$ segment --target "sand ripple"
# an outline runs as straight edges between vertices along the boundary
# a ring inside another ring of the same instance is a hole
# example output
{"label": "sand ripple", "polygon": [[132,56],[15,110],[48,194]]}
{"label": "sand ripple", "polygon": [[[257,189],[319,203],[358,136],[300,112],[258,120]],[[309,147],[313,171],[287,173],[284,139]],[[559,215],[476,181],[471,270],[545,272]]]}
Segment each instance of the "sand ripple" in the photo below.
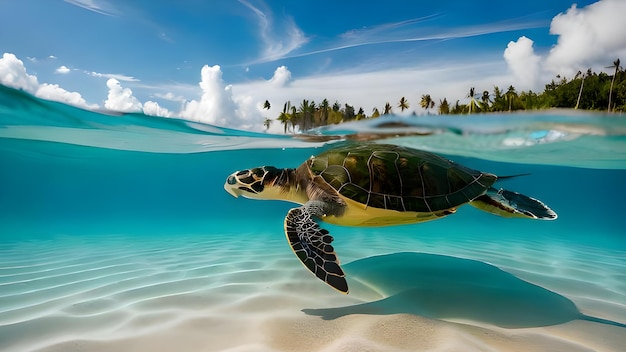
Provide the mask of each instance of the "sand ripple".
{"label": "sand ripple", "polygon": [[[302,268],[279,236],[254,234],[236,237],[214,235],[151,239],[114,236],[106,238],[58,238],[53,241],[35,241],[4,245],[0,250],[0,351],[172,351],[410,351],[414,350],[447,351],[471,351],[521,349],[538,352],[551,345],[556,350],[584,351],[591,350],[617,351],[626,344],[626,328],[572,318],[561,324],[508,329],[486,321],[417,314],[413,296],[400,292],[401,303],[377,305],[378,311],[349,311],[353,307],[378,301],[393,302],[393,284],[349,277],[352,292],[349,296],[340,295],[321,284]],[[441,245],[433,241],[412,239],[411,247],[471,260],[480,258],[522,279],[566,297],[584,314],[626,323],[626,293],[624,252],[599,251],[593,248],[566,249],[556,246],[548,251],[544,243],[507,243],[512,250],[505,252],[500,244],[468,240],[463,243]],[[400,237],[394,241],[384,236],[362,237],[352,234],[351,243],[359,243],[360,254],[351,247],[340,248],[345,263],[366,257],[368,248],[377,248],[371,255],[404,251],[408,246],[407,239]],[[343,314],[323,318],[312,312],[321,309],[339,309]],[[400,260],[398,270],[409,270]]]}

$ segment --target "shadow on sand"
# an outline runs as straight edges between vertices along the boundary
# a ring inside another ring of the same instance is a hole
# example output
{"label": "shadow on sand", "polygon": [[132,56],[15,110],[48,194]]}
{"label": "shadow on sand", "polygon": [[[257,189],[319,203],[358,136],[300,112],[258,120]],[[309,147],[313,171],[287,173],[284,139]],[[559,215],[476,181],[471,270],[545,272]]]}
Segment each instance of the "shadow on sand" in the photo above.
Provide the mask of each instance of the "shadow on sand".
{"label": "shadow on sand", "polygon": [[387,297],[377,301],[351,306],[322,309],[304,309],[305,314],[320,316],[324,319],[328,320],[351,314],[376,314],[380,315],[406,313],[434,319],[466,319],[508,328],[521,328],[554,325],[578,319],[592,321],[626,328],[625,324],[588,316],[581,313],[572,301],[556,293],[520,279],[494,266],[478,261],[446,256],[421,253],[397,253],[366,258],[347,264],[345,270],[348,277],[383,292]]}

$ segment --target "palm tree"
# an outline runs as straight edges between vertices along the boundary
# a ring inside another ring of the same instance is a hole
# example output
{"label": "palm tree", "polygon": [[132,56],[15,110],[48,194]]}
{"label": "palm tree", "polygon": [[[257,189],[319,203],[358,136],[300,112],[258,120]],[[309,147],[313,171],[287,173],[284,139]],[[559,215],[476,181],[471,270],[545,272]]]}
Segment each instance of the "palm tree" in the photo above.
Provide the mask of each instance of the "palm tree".
{"label": "palm tree", "polygon": [[512,109],[512,103],[515,98],[517,98],[517,93],[515,89],[511,84],[505,94],[507,101],[508,99],[509,105],[509,111],[513,110]]}
{"label": "palm tree", "polygon": [[470,115],[474,110],[478,110],[479,109],[477,101],[475,95],[475,88],[473,87],[471,87],[467,96],[470,100],[469,104],[468,105]]}
{"label": "palm tree", "polygon": [[409,104],[405,97],[402,97],[399,102],[398,106],[401,110],[403,112],[404,110],[409,108]]}
{"label": "palm tree", "polygon": [[310,128],[315,127],[315,123],[314,119],[317,108],[315,101],[311,101],[309,105],[309,109],[308,114],[309,118],[308,122],[310,122],[309,126],[308,127]]}
{"label": "palm tree", "polygon": [[355,110],[354,107],[346,103],[344,105],[343,112],[342,116],[343,115],[342,119],[344,122],[354,120],[356,116]]}
{"label": "palm tree", "polygon": [[298,119],[299,115],[295,106],[290,106],[291,110],[289,121],[291,125],[292,129],[292,133],[295,133],[295,127],[298,123]]}
{"label": "palm tree", "polygon": [[307,130],[307,123],[310,106],[309,102],[307,99],[303,99],[297,111],[298,116],[300,121],[298,123],[300,126],[300,130],[303,131]]}
{"label": "palm tree", "polygon": [[356,120],[360,120],[366,118],[364,111],[365,110],[361,107],[360,107],[355,117]]}
{"label": "palm tree", "polygon": [[505,111],[506,109],[506,97],[502,92],[502,91],[498,86],[494,86],[493,101],[491,108],[492,111]]}
{"label": "palm tree", "polygon": [[277,119],[278,120],[284,125],[284,131],[285,135],[287,132],[289,122],[290,124],[291,117],[289,113],[288,114],[289,109],[290,111],[291,105],[289,101],[284,104],[283,111],[282,111]]}
{"label": "palm tree", "polygon": [[376,118],[380,116],[381,115],[378,109],[379,108],[374,107],[372,111],[372,112],[371,118]]}
{"label": "palm tree", "polygon": [[619,58],[614,61],[612,66],[608,66],[607,68],[615,68],[615,71],[613,77],[611,81],[608,104],[608,112],[611,112],[612,92],[614,84],[615,79],[620,69],[620,60]]}
{"label": "palm tree", "polygon": [[587,71],[587,73],[583,73],[580,71],[579,70],[574,79],[578,78],[580,75],[581,79],[581,84],[578,95],[577,100],[575,107],[575,109],[578,109],[581,98],[584,85],[585,78],[591,75],[591,69],[590,67]]}
{"label": "palm tree", "polygon": [[460,114],[464,112],[464,108],[466,105],[461,106],[459,100],[457,100],[451,111],[452,114]]}
{"label": "palm tree", "polygon": [[449,104],[446,98],[444,98],[442,102],[440,99],[439,110],[438,108],[440,116],[441,115],[450,113],[450,109]]}
{"label": "palm tree", "polygon": [[388,102],[387,102],[384,108],[383,115],[392,114],[392,107],[390,103]]}
{"label": "palm tree", "polygon": [[324,125],[327,124],[328,118],[328,114],[330,107],[329,101],[327,99],[323,99],[323,100],[318,107],[319,107],[320,115],[320,123]]}
{"label": "palm tree", "polygon": [[421,95],[420,106],[425,109],[428,114],[428,109],[432,108],[435,106],[435,102],[432,99],[430,95],[430,94]]}
{"label": "palm tree", "polygon": [[[271,124],[272,120],[268,118],[267,117],[264,121],[263,125],[265,126],[266,130],[268,130]],[[264,103],[263,109],[269,110],[271,106],[268,100],[267,99]]]}
{"label": "palm tree", "polygon": [[482,101],[482,107],[483,111],[488,111],[491,103],[490,95],[489,91],[485,90],[486,91],[483,91],[481,99]]}

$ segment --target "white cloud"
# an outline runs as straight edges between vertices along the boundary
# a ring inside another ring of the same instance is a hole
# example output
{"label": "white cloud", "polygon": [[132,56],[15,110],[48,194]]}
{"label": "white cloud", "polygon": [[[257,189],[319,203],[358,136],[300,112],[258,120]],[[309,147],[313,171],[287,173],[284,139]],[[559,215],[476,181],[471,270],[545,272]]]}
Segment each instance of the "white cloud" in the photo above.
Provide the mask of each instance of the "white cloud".
{"label": "white cloud", "polygon": [[178,102],[182,103],[186,101],[185,97],[179,95],[175,95],[174,93],[169,92],[164,94],[156,93],[155,96],[161,99],[167,100],[170,101]]}
{"label": "white cloud", "polygon": [[[107,81],[109,92],[104,106],[108,109],[126,112],[130,111],[168,117],[178,117],[226,127],[262,131],[264,118],[271,118],[274,122],[268,132],[282,133],[283,127],[276,120],[285,102],[289,101],[297,107],[304,98],[318,103],[327,97],[332,105],[336,100],[341,104],[348,103],[356,108],[363,107],[368,115],[375,106],[381,110],[387,101],[395,107],[400,97],[405,96],[411,104],[409,113],[415,110],[421,113],[418,103],[421,94],[430,94],[436,102],[446,96],[452,105],[457,97],[464,97],[470,87],[474,86],[480,90],[492,88],[494,84],[502,86],[511,84],[510,76],[505,76],[506,67],[503,62],[483,62],[479,64],[465,65],[439,64],[435,67],[415,67],[411,69],[385,70],[366,73],[337,73],[294,79],[286,67],[278,67],[270,79],[251,81],[230,85],[223,81],[221,67],[204,65],[201,71],[200,88],[200,98],[185,102],[179,112],[171,111],[160,106],[156,101],[140,102],[130,89],[122,87],[119,81],[113,78]],[[162,95],[154,94],[155,97],[172,101],[180,101],[183,95],[188,95],[190,88],[186,85],[166,88],[171,91]],[[40,94],[62,95],[60,88],[50,85],[43,89]],[[68,92],[62,101],[76,104],[81,103],[77,96]],[[262,109],[264,100],[269,100],[272,106],[269,111]],[[22,78],[27,74],[20,63],[21,73]],[[36,77],[31,76],[37,89]],[[489,71],[489,75],[481,74]]]}
{"label": "white cloud", "polygon": [[275,71],[273,76],[270,80],[270,82],[274,85],[279,87],[283,87],[287,85],[291,79],[291,73],[286,66],[279,66]]}
{"label": "white cloud", "polygon": [[605,67],[610,65],[614,59],[626,56],[626,22],[622,18],[626,10],[626,1],[620,0],[602,0],[580,9],[574,4],[564,13],[559,14],[553,18],[550,28],[550,33],[558,36],[557,43],[544,58],[535,53],[532,40],[523,36],[515,42],[510,42],[504,52],[504,57],[509,69],[514,75],[516,87],[522,89],[540,89],[541,85],[556,74],[571,78],[577,71],[585,71],[590,68],[595,71],[606,71]]}
{"label": "white cloud", "polygon": [[521,36],[516,42],[510,41],[504,52],[504,58],[510,69],[518,82],[517,87],[519,89],[536,89],[537,86],[541,84],[539,79],[540,75],[540,65],[541,59],[539,55],[535,54],[533,47],[533,41],[525,36]]}
{"label": "white cloud", "polygon": [[250,95],[234,95],[233,100],[236,105],[236,109],[235,113],[237,117],[236,122],[237,123],[229,126],[238,129],[262,131],[261,130],[265,128],[262,125],[266,114],[269,118],[271,115],[267,115],[267,111],[263,110],[263,104],[259,101],[259,97],[255,97]]}
{"label": "white cloud", "polygon": [[[40,98],[64,103],[87,109],[96,109],[100,106],[96,104],[88,104],[78,92],[71,92],[64,89],[57,84],[39,83],[36,76],[28,74],[23,62],[13,54],[5,52],[0,60],[0,84],[10,87],[26,91]],[[149,101],[142,105],[129,88],[123,88],[118,80],[114,78],[110,78],[107,82],[107,87],[109,88],[108,97],[104,104],[107,109],[124,112],[143,112],[147,115],[171,117],[175,114],[165,108],[161,107],[157,102]],[[185,98],[169,93],[164,96],[171,100],[180,101]],[[62,73],[71,71],[66,67],[61,65],[55,72]]]}
{"label": "white cloud", "polygon": [[66,74],[70,72],[70,69],[63,65],[61,66],[54,71],[57,73],[62,74]]}
{"label": "white cloud", "polygon": [[614,59],[626,56],[626,21],[623,16],[626,12],[626,0],[602,0],[579,9],[575,4],[564,13],[560,14],[553,18],[550,29],[550,33],[559,36],[557,44],[551,49],[546,59],[546,67],[553,72],[571,76],[576,72],[591,67],[598,70],[610,65]]}
{"label": "white cloud", "polygon": [[273,28],[277,25],[273,20],[271,12],[268,11],[264,12],[251,4],[245,0],[238,1],[254,12],[258,20],[259,32],[260,38],[264,45],[262,56],[259,60],[260,62],[276,60],[286,56],[293,51],[299,48],[304,44],[308,42],[308,39],[295,23],[292,18],[286,17],[283,23],[278,23],[278,28]]}
{"label": "white cloud", "polygon": [[119,74],[102,73],[85,71],[85,73],[94,77],[103,78],[114,79],[120,81],[132,82],[136,82],[140,80],[136,78],[131,76],[130,76]]}
{"label": "white cloud", "polygon": [[102,0],[64,0],[66,2],[93,12],[101,14],[110,16],[115,15],[117,11],[106,1]]}
{"label": "white cloud", "polygon": [[30,75],[28,74],[22,61],[17,58],[13,53],[4,53],[0,61],[0,83],[6,86],[26,91],[33,94],[37,91],[39,84],[36,76]]}
{"label": "white cloud", "polygon": [[475,37],[489,34],[545,27],[545,22],[537,20],[519,19],[472,25],[447,26],[441,27],[424,25],[424,22],[435,20],[442,15],[432,14],[423,17],[371,26],[367,26],[357,29],[352,29],[340,34],[335,38],[318,47],[312,46],[309,51],[300,51],[280,58],[289,58],[302,57],[352,48],[389,43],[401,43],[439,40],[447,40],[460,38]]}
{"label": "white cloud", "polygon": [[201,80],[199,84],[202,91],[201,100],[192,100],[186,103],[181,111],[180,116],[190,120],[219,125],[224,126],[237,124],[238,117],[236,113],[236,106],[233,100],[232,95],[231,86],[226,86],[222,79],[222,72],[219,65],[211,66],[205,65],[201,71]]}
{"label": "white cloud", "polygon": [[169,117],[173,117],[174,115],[172,112],[167,109],[160,106],[157,102],[152,101],[148,101],[143,104],[143,110],[144,114],[154,116]]}
{"label": "white cloud", "polygon": [[142,105],[137,98],[133,97],[132,91],[128,88],[123,88],[118,80],[114,78],[110,78],[107,82],[107,87],[109,88],[107,100],[105,102],[105,108],[116,111],[125,112],[138,112],[142,111]]}
{"label": "white cloud", "polygon": [[[465,97],[468,93],[470,87],[475,87],[479,94],[484,90],[492,90],[494,85],[505,87],[516,83],[508,72],[505,64],[502,60],[465,64],[438,63],[435,67],[420,67],[396,69],[387,69],[374,72],[361,72],[337,73],[299,78],[292,78],[287,89],[272,84],[271,80],[262,80],[233,84],[233,98],[238,105],[238,111],[248,113],[245,122],[258,131],[264,130],[262,123],[266,117],[274,120],[268,132],[282,134],[283,126],[276,120],[283,108],[285,102],[290,101],[292,105],[299,106],[304,98],[318,104],[325,98],[329,100],[331,105],[337,100],[341,105],[348,103],[358,110],[361,106],[369,116],[375,106],[381,111],[387,101],[394,107],[393,112],[401,113],[397,106],[399,99],[404,96],[410,102],[410,108],[404,113],[424,114],[424,109],[419,107],[419,101],[422,94],[430,94],[437,104],[445,97],[453,105],[459,98],[461,104],[466,103]],[[266,99],[272,104],[269,111],[260,108]],[[248,106],[242,103],[249,99],[255,103]],[[238,124],[228,126],[239,128]]]}
{"label": "white cloud", "polygon": [[57,101],[88,109],[95,109],[99,106],[95,104],[88,104],[82,97],[80,93],[74,92],[70,92],[60,87],[56,84],[50,84],[44,83],[39,86],[35,95],[40,98],[44,99]]}
{"label": "white cloud", "polygon": [[14,54],[8,53],[4,53],[0,61],[0,84],[10,87],[23,90],[43,99],[57,101],[88,109],[96,109],[98,105],[88,104],[78,92],[70,92],[62,88],[55,84],[44,83],[40,84],[36,76],[28,74],[23,62],[17,58]]}

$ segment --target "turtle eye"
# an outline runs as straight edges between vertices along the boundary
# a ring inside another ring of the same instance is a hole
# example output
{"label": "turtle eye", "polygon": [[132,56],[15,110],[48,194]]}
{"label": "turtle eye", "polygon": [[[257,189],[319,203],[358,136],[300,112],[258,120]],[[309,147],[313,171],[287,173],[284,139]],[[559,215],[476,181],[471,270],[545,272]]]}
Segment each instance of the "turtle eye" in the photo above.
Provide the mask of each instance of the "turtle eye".
{"label": "turtle eye", "polygon": [[233,185],[237,183],[237,179],[232,175],[227,178],[227,183],[231,185]]}

